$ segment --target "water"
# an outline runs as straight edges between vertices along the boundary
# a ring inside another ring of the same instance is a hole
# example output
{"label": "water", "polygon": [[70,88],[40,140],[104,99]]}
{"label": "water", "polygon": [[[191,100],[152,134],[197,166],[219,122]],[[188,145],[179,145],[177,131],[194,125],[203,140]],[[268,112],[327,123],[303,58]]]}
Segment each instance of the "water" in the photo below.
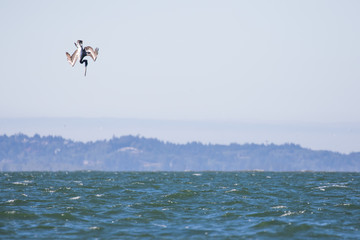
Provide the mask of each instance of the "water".
{"label": "water", "polygon": [[72,239],[133,239],[306,239],[358,239],[360,235],[360,173],[317,173],[309,172],[303,173],[247,172],[1,172],[0,177],[0,238],[5,239],[47,239],[51,238]]}

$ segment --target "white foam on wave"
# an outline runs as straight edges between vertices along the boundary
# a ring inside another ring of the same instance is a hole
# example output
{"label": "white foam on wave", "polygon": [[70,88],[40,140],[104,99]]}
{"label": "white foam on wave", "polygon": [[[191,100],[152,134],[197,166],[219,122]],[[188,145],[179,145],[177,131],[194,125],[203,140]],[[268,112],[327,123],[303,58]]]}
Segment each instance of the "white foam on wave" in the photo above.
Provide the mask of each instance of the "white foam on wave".
{"label": "white foam on wave", "polygon": [[202,176],[202,174],[200,173],[195,173],[191,175],[195,176]]}
{"label": "white foam on wave", "polygon": [[343,184],[332,184],[331,187],[344,188],[349,188],[349,187]]}
{"label": "white foam on wave", "polygon": [[45,192],[54,193],[55,191],[55,189],[54,191],[52,187],[49,188],[45,188]]}
{"label": "white foam on wave", "polygon": [[326,186],[320,186],[315,188],[318,189],[321,191],[326,191],[324,190],[328,187]]}
{"label": "white foam on wave", "polygon": [[97,197],[101,197],[105,194],[98,194],[94,195]]}
{"label": "white foam on wave", "polygon": [[82,181],[73,181],[76,183],[80,186],[84,186],[83,185]]}
{"label": "white foam on wave", "polygon": [[339,206],[349,206],[352,204],[348,203],[343,203],[339,204],[335,204],[334,206],[338,207]]}
{"label": "white foam on wave", "polygon": [[23,182],[13,182],[14,185],[29,185]]}
{"label": "white foam on wave", "polygon": [[163,224],[157,224],[155,223],[152,225],[164,228],[167,228],[167,226]]}
{"label": "white foam on wave", "polygon": [[280,205],[278,206],[274,206],[270,208],[274,209],[279,209],[288,208],[286,206]]}
{"label": "white foam on wave", "polygon": [[79,196],[74,197],[70,198],[70,200],[76,200],[82,198]]}
{"label": "white foam on wave", "polygon": [[301,210],[303,211],[293,212],[289,211],[285,211],[284,214],[283,214],[279,217],[283,217],[297,214],[304,214],[306,210]]}
{"label": "white foam on wave", "polygon": [[143,182],[136,182],[132,183],[132,185],[145,185],[145,183]]}
{"label": "white foam on wave", "polygon": [[236,189],[232,189],[225,192],[226,193],[239,191]]}
{"label": "white foam on wave", "polygon": [[91,230],[100,230],[100,227],[96,226],[93,226],[88,228]]}
{"label": "white foam on wave", "polygon": [[8,203],[13,203],[17,200],[15,199],[11,199],[6,202]]}
{"label": "white foam on wave", "polygon": [[295,214],[295,212],[287,211],[285,213],[280,216],[281,217],[289,216]]}
{"label": "white foam on wave", "polygon": [[22,185],[26,186],[31,183],[34,182],[29,180],[25,180],[21,182],[15,181],[17,182],[13,182],[14,185]]}
{"label": "white foam on wave", "polygon": [[316,187],[316,189],[319,189],[320,191],[324,191],[328,188],[349,188],[349,186],[347,186],[344,184],[330,184],[329,182],[329,184]]}

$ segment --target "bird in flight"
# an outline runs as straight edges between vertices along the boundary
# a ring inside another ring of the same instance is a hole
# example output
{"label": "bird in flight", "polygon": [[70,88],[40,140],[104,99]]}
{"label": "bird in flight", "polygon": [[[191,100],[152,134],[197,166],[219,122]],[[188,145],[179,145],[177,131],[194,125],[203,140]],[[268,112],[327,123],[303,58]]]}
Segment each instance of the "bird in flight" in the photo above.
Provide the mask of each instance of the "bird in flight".
{"label": "bird in flight", "polygon": [[78,59],[80,59],[79,60],[81,64],[85,63],[85,75],[86,77],[86,73],[88,62],[86,59],[83,59],[87,56],[89,56],[95,61],[96,61],[98,54],[99,48],[97,48],[96,47],[95,52],[92,47],[89,46],[83,47],[83,41],[81,40],[79,40],[75,43],[74,43],[77,48],[73,54],[71,55],[67,52],[66,51],[67,60],[73,67]]}

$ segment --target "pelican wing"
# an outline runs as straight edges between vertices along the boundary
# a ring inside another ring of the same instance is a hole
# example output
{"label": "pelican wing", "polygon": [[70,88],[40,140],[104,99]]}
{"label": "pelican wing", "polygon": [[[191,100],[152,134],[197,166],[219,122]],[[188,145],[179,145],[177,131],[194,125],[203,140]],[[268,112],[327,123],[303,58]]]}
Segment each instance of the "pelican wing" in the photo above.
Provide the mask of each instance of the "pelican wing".
{"label": "pelican wing", "polygon": [[79,57],[79,49],[77,49],[70,57],[70,55],[67,51],[66,53],[67,59],[69,63],[73,66],[74,66]]}
{"label": "pelican wing", "polygon": [[87,56],[91,56],[91,58],[95,61],[96,61],[98,54],[99,48],[97,48],[96,47],[95,52],[92,47],[88,46],[86,46],[85,49]]}

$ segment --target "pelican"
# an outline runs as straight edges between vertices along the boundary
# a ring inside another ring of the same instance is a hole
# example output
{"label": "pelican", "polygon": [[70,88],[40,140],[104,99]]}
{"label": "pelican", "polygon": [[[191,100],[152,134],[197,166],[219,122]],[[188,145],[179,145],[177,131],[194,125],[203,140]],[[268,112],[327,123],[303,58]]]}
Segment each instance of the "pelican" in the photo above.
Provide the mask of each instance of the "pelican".
{"label": "pelican", "polygon": [[86,75],[86,71],[88,63],[88,61],[84,59],[84,57],[89,56],[95,61],[96,61],[98,54],[99,48],[96,48],[94,52],[93,47],[87,46],[84,48],[83,47],[83,41],[81,40],[79,40],[75,43],[74,43],[77,49],[75,51],[71,56],[68,52],[66,52],[67,60],[72,66],[74,66],[77,60],[80,59],[79,61],[81,64],[85,63],[85,77]]}

